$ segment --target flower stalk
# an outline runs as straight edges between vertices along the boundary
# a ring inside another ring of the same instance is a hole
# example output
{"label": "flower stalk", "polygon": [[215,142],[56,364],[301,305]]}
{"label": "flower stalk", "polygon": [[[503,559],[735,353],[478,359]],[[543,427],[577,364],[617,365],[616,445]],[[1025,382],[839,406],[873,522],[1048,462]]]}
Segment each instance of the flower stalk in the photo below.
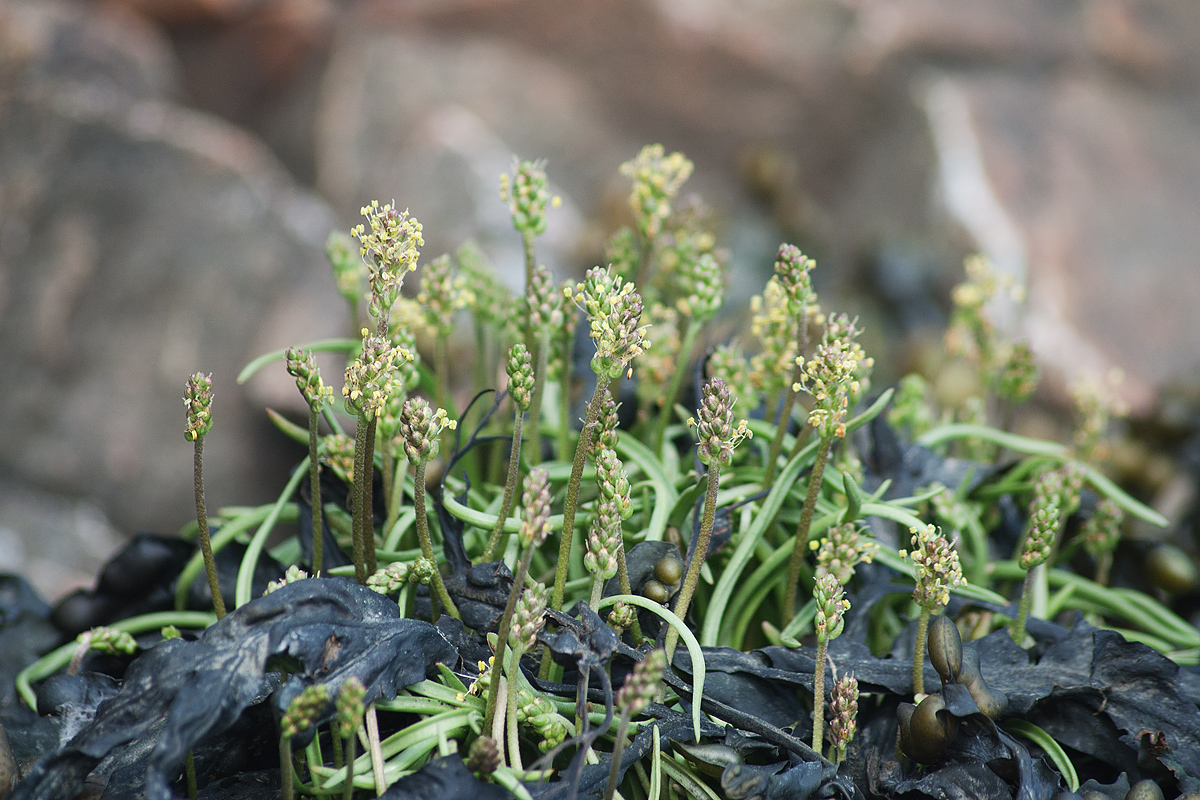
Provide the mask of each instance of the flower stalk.
{"label": "flower stalk", "polygon": [[287,372],[296,379],[297,387],[305,399],[309,409],[308,431],[309,437],[310,498],[312,518],[312,567],[314,576],[321,572],[323,556],[323,533],[322,506],[319,477],[318,438],[318,418],[323,407],[329,402],[332,395],[332,387],[324,385],[313,354],[297,348],[290,348],[285,355]]}
{"label": "flower stalk", "polygon": [[962,575],[958,552],[933,524],[921,528],[910,528],[913,551],[900,550],[901,557],[910,557],[915,567],[916,581],[913,598],[920,610],[914,647],[912,676],[914,696],[924,695],[923,670],[929,619],[934,612],[946,606],[949,600],[949,590],[967,584]]}
{"label": "flower stalk", "polygon": [[814,596],[817,608],[815,625],[816,629],[817,647],[814,670],[813,717],[813,748],[818,754],[823,752],[825,689],[825,665],[828,642],[840,636],[844,627],[844,613],[851,605],[845,597],[843,587],[834,575],[827,574],[818,578],[814,586]]}
{"label": "flower stalk", "polygon": [[211,541],[205,502],[203,479],[203,442],[213,423],[211,408],[213,398],[212,377],[198,372],[191,376],[186,383],[184,400],[187,420],[185,438],[194,443],[194,487],[198,528],[198,535],[215,612],[219,620],[227,614],[224,599],[220,589]]}

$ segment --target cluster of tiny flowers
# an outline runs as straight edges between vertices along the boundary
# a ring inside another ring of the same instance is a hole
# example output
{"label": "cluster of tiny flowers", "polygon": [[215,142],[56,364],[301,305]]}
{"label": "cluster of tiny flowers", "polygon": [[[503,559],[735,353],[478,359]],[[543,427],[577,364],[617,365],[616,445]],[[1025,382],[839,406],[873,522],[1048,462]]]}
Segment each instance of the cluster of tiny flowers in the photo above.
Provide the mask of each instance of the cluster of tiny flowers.
{"label": "cluster of tiny flowers", "polygon": [[587,538],[587,551],[584,555],[584,564],[589,573],[602,580],[607,580],[616,574],[618,567],[618,552],[621,547],[622,523],[620,513],[615,504],[609,501],[601,501],[593,518],[593,522]]}
{"label": "cluster of tiny flowers", "polygon": [[611,265],[618,274],[628,278],[632,278],[638,266],[640,257],[640,249],[636,233],[628,227],[620,227],[606,242],[604,253],[604,263]]}
{"label": "cluster of tiny flowers", "polygon": [[1060,511],[1055,505],[1037,508],[1032,514],[1029,523],[1029,529],[1026,535],[1019,560],[1021,568],[1027,571],[1045,562],[1050,556],[1060,523]]}
{"label": "cluster of tiny flowers", "polygon": [[1017,302],[1023,301],[1024,291],[1010,276],[998,276],[987,259],[980,256],[974,256],[967,259],[964,264],[967,280],[954,288],[952,295],[955,311],[945,337],[946,349],[951,353],[964,356],[978,365],[987,377],[999,373],[1001,365],[994,363],[997,347],[995,327],[986,312],[986,305],[1002,292]]}
{"label": "cluster of tiny flowers", "polygon": [[477,673],[477,677],[467,691],[467,695],[482,697],[491,685],[493,672],[493,668],[495,663],[495,655],[488,657],[486,661],[480,660],[476,663]]}
{"label": "cluster of tiny flowers", "polygon": [[535,583],[523,591],[519,597],[515,608],[510,637],[510,645],[525,651],[532,649],[536,644],[538,633],[544,625],[543,616],[547,606],[548,590],[542,583]]}
{"label": "cluster of tiny flowers", "polygon": [[482,775],[490,775],[496,771],[502,760],[499,745],[495,739],[487,735],[481,735],[475,739],[470,746],[468,756],[463,763],[470,772]]}
{"label": "cluster of tiny flowers", "polygon": [[886,417],[893,427],[906,431],[911,438],[915,438],[930,429],[936,421],[934,412],[928,400],[931,394],[929,383],[918,373],[911,373],[900,380],[893,397],[891,407]]}
{"label": "cluster of tiny flowers", "polygon": [[211,409],[213,397],[211,374],[207,376],[199,372],[188,378],[185,389],[185,395],[184,399],[187,423],[185,433],[186,440],[194,442],[208,434],[211,429],[213,422]]}
{"label": "cluster of tiny flowers", "polygon": [[393,389],[393,375],[403,361],[411,360],[411,351],[395,347],[388,338],[368,334],[365,327],[362,332],[364,336],[362,348],[359,354],[346,370],[342,392],[348,412],[357,415],[372,415],[377,418],[382,415],[385,405]]}
{"label": "cluster of tiny flowers", "polygon": [[775,264],[776,277],[786,297],[788,314],[795,320],[802,320],[812,324],[819,324],[823,322],[817,295],[812,285],[811,272],[815,267],[815,261],[805,255],[794,245],[782,244],[777,254]]}
{"label": "cluster of tiny flowers", "polygon": [[359,211],[367,219],[367,226],[360,224],[354,227],[350,233],[361,242],[360,255],[367,259],[373,276],[383,273],[393,275],[396,283],[402,282],[404,273],[415,270],[420,251],[424,244],[421,225],[415,218],[409,217],[407,210],[400,212],[391,203],[381,206],[373,200],[369,206],[365,206]]}
{"label": "cluster of tiny flowers", "polygon": [[916,569],[916,586],[913,597],[916,603],[923,608],[932,609],[945,606],[949,601],[949,590],[967,584],[962,575],[958,552],[933,524],[920,528],[911,528],[913,551],[899,550],[901,557],[910,557]]}
{"label": "cluster of tiny flowers", "polygon": [[613,605],[612,609],[606,621],[608,625],[619,633],[631,627],[636,617],[634,607],[620,601]]}
{"label": "cluster of tiny flowers", "polygon": [[396,369],[391,373],[382,412],[378,418],[378,432],[383,442],[392,442],[398,431],[403,405],[411,391],[417,387],[420,377],[420,359],[415,336],[408,326],[401,325],[393,328],[390,337],[394,347],[401,352],[408,354],[408,358],[399,359]]}
{"label": "cluster of tiny flowers", "polygon": [[476,320],[485,324],[502,327],[507,324],[514,305],[513,293],[498,280],[495,272],[475,243],[468,241],[457,250],[456,256],[460,271],[470,289],[467,295],[468,306]]}
{"label": "cluster of tiny flowers", "polygon": [[814,585],[814,598],[816,602],[816,611],[815,630],[819,641],[830,641],[840,636],[844,627],[844,612],[850,608],[850,602],[845,597],[843,586],[834,575],[828,573],[818,577]]}
{"label": "cluster of tiny flowers", "polygon": [[749,410],[756,409],[760,403],[759,394],[751,378],[749,365],[740,348],[730,342],[718,346],[713,350],[706,365],[709,378],[719,378],[724,381],[730,393],[732,403],[736,407]]}
{"label": "cluster of tiny flowers", "polygon": [[644,331],[649,347],[647,353],[639,360],[639,376],[636,389],[639,407],[659,407],[664,403],[667,388],[678,367],[679,354],[682,346],[679,322],[679,312],[674,308],[656,302],[647,313],[649,323]]}
{"label": "cluster of tiny flowers", "polygon": [[[677,213],[669,223],[682,223],[659,239],[655,256],[655,273],[654,280],[662,287],[672,289],[676,295],[685,296],[690,293],[685,285],[686,277],[684,273],[705,254],[712,255],[715,244],[715,237],[709,232],[693,225],[700,225],[704,221],[697,219],[681,220]],[[637,243],[631,232],[630,238],[634,247],[634,258],[638,258]]]}
{"label": "cluster of tiny flowers", "polygon": [[295,378],[297,386],[312,410],[319,410],[332,398],[333,389],[323,383],[314,355],[310,352],[294,347],[286,350],[285,359],[287,372]]}
{"label": "cluster of tiny flowers", "polygon": [[138,648],[135,640],[131,634],[111,627],[99,626],[79,634],[76,640],[79,644],[106,655],[133,654]]}
{"label": "cluster of tiny flowers", "polygon": [[360,727],[365,712],[364,701],[366,693],[365,687],[359,678],[351,676],[342,683],[336,698],[336,727],[338,736],[342,739],[347,739]]}
{"label": "cluster of tiny flowers", "polygon": [[818,541],[811,542],[809,546],[817,551],[817,578],[830,573],[842,585],[846,585],[854,573],[855,566],[862,562],[871,563],[878,548],[877,543],[867,537],[856,523],[852,522],[830,528],[825,537]]}
{"label": "cluster of tiny flowers", "polygon": [[356,306],[365,291],[366,271],[362,258],[355,254],[353,242],[348,235],[335,231],[327,238],[326,251],[331,266],[338,293],[351,304]]}
{"label": "cluster of tiny flowers", "polygon": [[291,583],[309,578],[309,573],[301,568],[297,565],[290,565],[282,578],[278,580],[269,582],[267,587],[264,592],[264,596],[273,592]]}
{"label": "cluster of tiny flowers", "polygon": [[449,419],[445,410],[440,408],[435,410],[422,398],[416,397],[407,399],[400,414],[400,432],[407,457],[414,464],[428,460],[437,454],[440,436],[443,430],[456,428],[457,422]]}
{"label": "cluster of tiny flowers", "polygon": [[632,513],[630,487],[621,462],[614,450],[605,448],[597,454],[595,461],[598,496],[600,503],[611,503],[622,520],[628,519]]}
{"label": "cluster of tiny flowers", "polygon": [[562,307],[562,296],[556,289],[553,275],[545,265],[536,265],[524,298],[524,319],[536,334],[548,333],[561,325]]}
{"label": "cluster of tiny flowers", "polygon": [[415,576],[409,564],[401,562],[394,562],[378,570],[372,575],[367,578],[367,587],[380,594],[391,594],[409,583]]}
{"label": "cluster of tiny flowers", "polygon": [[345,483],[352,483],[354,475],[354,454],[355,442],[353,438],[343,434],[334,433],[323,437],[321,443],[321,458]]}
{"label": "cluster of tiny flowers", "polygon": [[865,376],[873,366],[873,359],[866,358],[855,339],[858,333],[853,323],[844,314],[830,321],[824,343],[818,346],[815,356],[806,362],[802,357],[796,360],[803,368],[802,380],[793,385],[793,391],[805,390],[813,397],[813,405],[808,421],[822,437],[834,436],[841,438],[845,436],[845,419],[851,398],[855,398],[862,392]]}
{"label": "cluster of tiny flowers", "polygon": [[411,564],[409,580],[428,587],[433,581],[438,569],[436,562],[431,559],[422,557],[417,559]]}
{"label": "cluster of tiny flowers", "polygon": [[693,417],[688,420],[689,427],[695,427],[697,432],[697,457],[704,465],[724,467],[731,463],[733,451],[743,439],[752,437],[752,432],[748,429],[746,420],[741,420],[734,428],[732,402],[728,388],[721,378],[714,378],[703,385],[701,406],[698,410],[699,420]]}
{"label": "cluster of tiny flowers", "polygon": [[518,534],[522,547],[537,546],[544,542],[550,531],[550,498],[549,477],[547,471],[541,467],[533,468],[526,478],[524,492],[522,498],[523,512]]}
{"label": "cluster of tiny flowers", "polygon": [[323,684],[314,684],[307,687],[290,702],[280,721],[281,735],[285,738],[293,738],[312,727],[314,721],[321,716],[330,699],[329,688]]}
{"label": "cluster of tiny flowers", "polygon": [[639,231],[645,241],[653,240],[661,230],[662,224],[671,213],[671,203],[682,185],[692,175],[693,163],[679,152],[666,155],[662,144],[646,145],[635,159],[620,165],[621,174],[632,179],[633,184],[630,201]]}
{"label": "cluster of tiny flowers", "polygon": [[468,305],[470,293],[467,289],[465,277],[456,275],[449,255],[442,255],[427,264],[422,271],[416,300],[423,310],[428,325],[440,336],[448,336],[453,330],[455,313]]}
{"label": "cluster of tiny flowers", "polygon": [[506,373],[508,377],[508,392],[515,405],[523,412],[528,411],[531,403],[535,382],[534,370],[530,353],[524,344],[518,343],[510,348],[506,363]]}
{"label": "cluster of tiny flowers", "polygon": [[999,395],[1014,403],[1021,403],[1028,399],[1036,389],[1040,378],[1039,371],[1030,345],[1026,342],[1018,342],[1013,344],[1007,357],[1002,365],[996,384],[996,390]]}
{"label": "cluster of tiny flowers", "polygon": [[551,701],[545,697],[521,688],[518,693],[517,718],[518,722],[526,724],[533,728],[541,738],[538,744],[539,752],[546,753],[553,749],[565,739],[568,732],[567,721],[559,714]]}
{"label": "cluster of tiny flowers", "polygon": [[634,666],[617,695],[616,706],[625,714],[632,716],[642,712],[654,699],[666,665],[666,652],[662,648],[649,651]]}
{"label": "cluster of tiny flowers", "polygon": [[855,736],[859,689],[857,679],[852,675],[844,675],[835,683],[830,701],[829,730],[832,743],[840,758],[844,755],[844,750]]}
{"label": "cluster of tiny flowers", "polygon": [[1042,472],[1035,482],[1030,507],[1030,516],[1041,509],[1055,507],[1063,520],[1079,507],[1084,475],[1077,463],[1068,461],[1055,469]]}
{"label": "cluster of tiny flowers", "polygon": [[604,450],[615,450],[619,442],[619,435],[618,431],[619,423],[618,409],[610,390],[606,386],[599,400],[600,404],[600,412],[598,418],[596,431],[590,444],[590,455],[596,461]]}
{"label": "cluster of tiny flowers", "polygon": [[766,284],[763,294],[754,296],[751,300],[752,321],[751,330],[761,345],[761,350],[752,357],[750,364],[750,377],[757,389],[768,397],[785,388],[797,355],[794,324],[788,313],[786,293],[774,275]]}
{"label": "cluster of tiny flowers", "polygon": [[514,228],[520,232],[532,235],[540,235],[546,230],[545,212],[548,206],[556,207],[562,202],[558,196],[551,197],[548,188],[544,160],[519,162],[514,159],[513,173],[511,177],[506,173],[501,175],[501,199],[508,204],[512,217]]}
{"label": "cluster of tiny flowers", "polygon": [[[643,353],[649,345],[644,336],[644,328],[639,326],[643,308],[641,296],[636,292],[632,283],[623,281],[611,268],[594,267],[588,270],[584,283],[577,291],[578,298],[589,317],[590,335],[598,351],[592,361],[592,368],[598,374],[615,380],[624,372],[629,362]],[[565,292],[570,300],[575,294],[568,287]]]}
{"label": "cluster of tiny flowers", "polygon": [[1085,550],[1094,558],[1099,558],[1113,551],[1120,540],[1121,534],[1120,528],[1124,518],[1123,512],[1114,500],[1106,498],[1098,503],[1092,516],[1084,523],[1081,533]]}
{"label": "cluster of tiny flowers", "polygon": [[1112,418],[1126,416],[1129,406],[1116,396],[1114,390],[1123,378],[1117,370],[1110,376],[1107,388],[1094,378],[1083,379],[1072,385],[1071,390],[1077,422],[1073,438],[1077,455],[1084,460],[1102,460],[1108,455],[1104,442]]}
{"label": "cluster of tiny flowers", "polygon": [[724,272],[720,263],[711,253],[704,253],[695,258],[682,261],[679,266],[677,280],[681,295],[675,303],[680,313],[702,323],[711,320],[721,307],[725,287]]}

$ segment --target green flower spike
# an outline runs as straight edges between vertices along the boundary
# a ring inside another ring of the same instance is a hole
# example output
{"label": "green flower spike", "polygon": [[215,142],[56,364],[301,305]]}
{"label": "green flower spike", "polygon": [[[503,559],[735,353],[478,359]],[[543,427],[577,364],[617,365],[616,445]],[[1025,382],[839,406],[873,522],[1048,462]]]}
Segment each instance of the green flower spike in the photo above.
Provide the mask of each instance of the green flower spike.
{"label": "green flower spike", "polygon": [[[362,724],[365,713],[364,701],[366,689],[359,678],[351,676],[342,683],[336,698],[336,718],[333,726],[334,742],[345,742],[345,756],[343,760],[347,769],[347,776],[343,800],[351,800],[354,792],[353,779],[353,766],[357,741],[356,732]],[[335,757],[338,752],[335,744]]]}
{"label": "green flower spike", "polygon": [[1041,377],[1030,345],[1026,342],[1018,342],[1013,344],[1004,363],[996,385],[997,393],[1014,404],[1024,403],[1036,389]]}
{"label": "green flower spike", "polygon": [[621,174],[632,179],[633,184],[629,202],[634,215],[638,230],[644,242],[652,242],[662,229],[662,225],[671,212],[671,204],[683,183],[691,176],[694,164],[678,151],[666,156],[664,147],[660,144],[646,145],[634,159],[621,165],[620,170]]}
{"label": "green flower spike", "polygon": [[840,764],[845,758],[846,749],[856,733],[856,721],[858,706],[859,687],[856,678],[852,675],[844,675],[835,683],[830,703],[830,715],[829,730],[833,754],[834,764]]}
{"label": "green flower spike", "polygon": [[[703,385],[701,404],[697,412],[698,419],[693,417],[688,420],[688,426],[697,429],[697,458],[708,467],[705,496],[698,538],[673,611],[680,619],[684,618],[699,581],[701,567],[707,555],[715,518],[716,504],[722,468],[731,465],[734,448],[742,441],[752,436],[744,419],[734,426],[732,400],[728,388],[722,380],[715,378]],[[673,626],[668,632],[664,645],[668,662],[672,659],[679,635]]]}
{"label": "green flower spike", "polygon": [[920,528],[910,528],[913,548],[911,552],[904,550],[899,551],[901,557],[909,557],[914,565],[916,573],[916,585],[912,597],[920,609],[914,652],[913,677],[914,695],[924,695],[923,668],[929,619],[933,612],[942,608],[948,603],[950,590],[967,584],[962,575],[958,552],[933,524]]}
{"label": "green flower spike", "polygon": [[309,433],[309,470],[313,541],[312,565],[314,573],[319,574],[322,566],[323,528],[319,478],[318,441],[318,417],[323,407],[330,402],[333,390],[324,384],[313,354],[298,348],[290,348],[285,355],[287,372],[294,377],[298,388],[309,407],[308,429]]}
{"label": "green flower spike", "polygon": [[309,573],[296,565],[290,565],[285,572],[284,577],[278,580],[269,582],[267,587],[264,592],[264,596],[277,590],[288,584],[309,578]]}
{"label": "green flower spike", "polygon": [[612,502],[602,501],[599,508],[593,519],[593,523],[587,538],[587,551],[584,555],[584,566],[593,577],[590,605],[594,608],[600,603],[604,582],[617,574],[617,554],[621,544],[622,527],[620,514]]}
{"label": "green flower spike", "polygon": [[624,747],[630,721],[634,716],[643,712],[650,704],[656,695],[667,661],[666,652],[661,649],[655,649],[645,654],[642,659],[635,664],[618,693],[614,703],[620,711],[620,719],[603,800],[612,800],[616,789],[621,755]]}
{"label": "green flower spike", "polygon": [[636,619],[636,615],[634,607],[629,605],[621,600],[613,605],[612,609],[606,621],[606,623],[620,634],[631,627]]}
{"label": "green flower spike", "polygon": [[495,772],[502,762],[500,747],[495,739],[487,735],[481,735],[471,744],[468,756],[465,760],[465,765],[471,772],[481,776],[488,776]]}
{"label": "green flower spike", "polygon": [[501,174],[501,198],[509,207],[512,217],[514,229],[522,233],[537,236],[544,233],[547,225],[545,216],[547,208],[561,204],[561,198],[550,195],[545,169],[546,161],[519,161],[514,158],[512,175]]}
{"label": "green flower spike", "polygon": [[534,583],[523,591],[517,601],[510,642],[510,646],[523,652],[531,650],[536,644],[537,634],[544,625],[543,616],[546,609],[549,592],[543,584]]}
{"label": "green flower spike", "polygon": [[282,795],[285,800],[291,800],[294,796],[294,770],[291,740],[309,729],[324,710],[330,700],[328,688],[322,684],[315,684],[307,687],[291,701],[280,721],[280,734],[279,751],[282,782]]}
{"label": "green flower spike", "polygon": [[515,406],[515,418],[506,481],[500,508],[483,554],[483,561],[489,561],[495,556],[503,536],[503,527],[510,513],[520,470],[520,455],[524,413],[529,410],[535,388],[534,370],[531,356],[524,344],[517,343],[510,349],[506,363],[506,370],[508,377],[508,393]]}
{"label": "green flower spike", "polygon": [[601,503],[611,503],[622,521],[627,519],[632,515],[632,506],[630,496],[630,487],[621,462],[614,450],[603,447],[596,456],[596,482]]}
{"label": "green flower spike", "polygon": [[355,252],[354,244],[349,235],[336,231],[331,233],[327,240],[326,249],[338,293],[346,300],[350,308],[352,322],[355,330],[359,327],[358,317],[359,305],[366,290],[367,280],[367,271],[363,260]]}
{"label": "green flower spike", "polygon": [[409,217],[407,210],[399,213],[390,203],[380,207],[376,200],[362,208],[361,212],[367,219],[370,231],[360,224],[350,231],[361,243],[360,253],[368,262],[368,279],[371,289],[370,313],[378,320],[376,334],[383,336],[387,334],[391,309],[400,296],[405,274],[415,270],[420,251],[424,244],[421,224],[414,218]]}
{"label": "green flower spike", "polygon": [[709,378],[721,378],[728,387],[735,407],[752,410],[757,409],[761,402],[760,395],[751,378],[750,365],[739,347],[729,343],[716,346],[709,357],[707,364]]}
{"label": "green flower spike", "polygon": [[1058,469],[1046,471],[1036,481],[1030,507],[1028,529],[1021,544],[1018,563],[1026,573],[1018,608],[1018,617],[1009,632],[1018,644],[1023,644],[1025,637],[1025,628],[1031,604],[1035,577],[1035,569],[1049,560],[1056,548],[1058,532],[1065,517],[1064,508],[1078,503],[1078,494],[1081,483],[1076,477],[1077,473],[1065,465]]}
{"label": "green flower spike", "polygon": [[859,563],[871,563],[875,554],[878,550],[878,544],[864,533],[858,524],[852,522],[830,528],[825,537],[818,542],[811,542],[809,546],[817,551],[817,563],[816,574],[818,578],[826,574],[832,574],[842,586],[846,585],[854,573],[855,566]]}
{"label": "green flower spike", "polygon": [[[446,428],[455,429],[456,422],[448,419],[445,411],[440,408],[435,411],[423,398],[416,397],[406,400],[401,413],[401,434],[409,461],[415,466],[414,487],[414,507],[418,538],[424,558],[434,562],[435,557],[429,533],[425,500],[426,466],[428,460],[437,454],[440,433]],[[458,609],[449,595],[439,572],[435,572],[432,583],[437,597],[451,616],[461,619]]]}
{"label": "green flower spike", "polygon": [[598,461],[604,450],[615,450],[619,442],[619,421],[618,408],[611,394],[611,390],[606,388],[600,400],[600,409],[596,433],[591,445],[591,458]]}
{"label": "green flower spike", "polygon": [[793,321],[788,314],[787,295],[777,276],[773,276],[767,283],[762,294],[751,298],[751,329],[761,346],[760,351],[750,359],[750,378],[758,390],[765,395],[769,409],[777,408],[783,391],[788,388],[798,354]]}
{"label": "green flower spike", "polygon": [[386,595],[396,592],[411,582],[411,578],[415,577],[409,564],[398,562],[393,562],[386,567],[378,570],[367,579],[367,586],[375,592]]}
{"label": "green flower spike", "polygon": [[[549,534],[550,500],[549,475],[543,467],[534,467],[526,479],[523,501],[523,513],[518,535],[521,549],[513,584],[499,626],[496,646],[495,663],[503,666],[505,662],[505,653],[512,629],[519,595],[526,590],[526,583],[533,554]],[[485,714],[483,730],[491,732],[498,707],[497,691],[489,691]],[[515,718],[514,704],[515,691],[510,698],[505,714],[510,720]],[[513,664],[518,665],[522,650],[518,647],[514,655]],[[525,644],[527,631],[518,636],[518,643]],[[509,674],[512,685],[516,685],[516,674]]]}
{"label": "green flower spike", "polygon": [[1112,499],[1107,498],[1099,502],[1094,513],[1084,524],[1081,531],[1084,549],[1097,563],[1095,578],[1096,583],[1107,584],[1112,561],[1112,555],[1121,537],[1121,528],[1124,518],[1124,513]]}
{"label": "green flower spike", "polygon": [[844,612],[849,609],[850,603],[845,597],[843,587],[832,573],[817,577],[814,587],[814,598],[816,602],[816,619],[815,623],[817,644],[814,672],[813,728],[813,749],[819,753],[823,752],[823,733],[825,694],[825,665],[828,642],[840,636],[844,627]]}
{"label": "green flower spike", "polygon": [[217,619],[223,618],[226,612],[224,600],[220,590],[211,542],[206,510],[203,482],[203,443],[213,424],[212,414],[213,388],[212,377],[198,372],[187,380],[184,399],[186,414],[185,438],[194,443],[194,487],[197,515],[199,541],[205,564],[206,572]]}
{"label": "green flower spike", "polygon": [[108,655],[131,655],[137,651],[138,647],[136,641],[129,633],[105,626],[99,626],[82,633],[76,638],[77,646],[67,670],[67,675],[77,675],[85,655],[92,650]]}
{"label": "green flower spike", "polygon": [[[782,295],[786,333],[774,333],[791,339],[798,359],[790,365],[792,391],[783,391],[783,404],[776,422],[776,430],[769,448],[763,478],[763,487],[770,486],[773,481],[784,435],[789,427],[799,385],[803,379],[802,359],[806,352],[809,324],[821,324],[823,320],[816,294],[812,286],[811,273],[816,263],[794,246],[786,243],[780,246],[775,261],[775,280]],[[776,408],[773,404],[769,410],[773,414]]]}

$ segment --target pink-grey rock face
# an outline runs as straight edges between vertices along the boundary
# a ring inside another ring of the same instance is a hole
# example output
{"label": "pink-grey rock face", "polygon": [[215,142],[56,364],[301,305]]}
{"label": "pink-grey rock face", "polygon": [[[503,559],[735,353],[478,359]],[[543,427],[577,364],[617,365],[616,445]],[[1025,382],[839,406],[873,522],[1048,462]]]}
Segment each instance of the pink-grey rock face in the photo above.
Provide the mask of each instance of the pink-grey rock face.
{"label": "pink-grey rock face", "polygon": [[[283,482],[279,456],[262,463],[265,443],[271,441],[260,403],[234,384],[237,371],[263,348],[291,344],[280,329],[305,327],[313,337],[337,332],[339,303],[329,284],[322,245],[333,221],[323,203],[297,188],[257,140],[223,122],[172,103],[174,64],[159,34],[135,18],[82,5],[8,1],[0,6],[0,51],[6,59],[0,103],[0,377],[0,465],[22,479],[56,492],[96,499],[122,529],[174,530],[188,520],[192,506],[191,444],[184,440],[183,386],[187,376],[199,370],[215,376],[215,424],[206,449],[208,507],[267,501]],[[315,317],[299,325],[294,311],[315,309]],[[305,299],[327,295],[325,306]]]}

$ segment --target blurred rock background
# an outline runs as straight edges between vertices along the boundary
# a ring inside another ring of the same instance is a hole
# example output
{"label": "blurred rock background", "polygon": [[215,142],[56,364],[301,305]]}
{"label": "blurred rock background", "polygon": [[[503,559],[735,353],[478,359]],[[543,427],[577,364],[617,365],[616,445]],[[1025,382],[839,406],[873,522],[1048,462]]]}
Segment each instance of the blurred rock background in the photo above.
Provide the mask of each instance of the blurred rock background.
{"label": "blurred rock background", "polygon": [[579,273],[599,259],[604,236],[623,219],[626,187],[616,168],[649,141],[684,151],[698,167],[689,186],[713,204],[732,260],[734,309],[759,289],[780,240],[794,241],[815,257],[826,304],[860,313],[888,380],[915,366],[936,373],[930,359],[964,255],[980,250],[1029,287],[1028,308],[1011,323],[1035,347],[1048,378],[1039,400],[1061,406],[1068,379],[1121,368],[1139,439],[1124,468],[1151,498],[1171,485],[1181,519],[1200,464],[1200,315],[1200,19],[1191,0],[737,0],[22,0],[0,0],[0,570],[24,571],[51,597],[90,579],[111,544],[141,529],[175,531],[192,516],[191,463],[180,400],[187,374],[214,373],[217,421],[205,452],[209,506],[265,502],[277,493],[298,453],[269,426],[262,407],[292,408],[299,397],[280,368],[236,386],[238,369],[265,350],[347,332],[344,306],[332,289],[322,245],[331,229],[349,229],[364,201],[395,199],[425,223],[427,259],[474,237],[516,283],[519,242],[497,197],[497,178],[513,157],[543,157],[564,207],[556,212],[539,254],[559,274]]}

